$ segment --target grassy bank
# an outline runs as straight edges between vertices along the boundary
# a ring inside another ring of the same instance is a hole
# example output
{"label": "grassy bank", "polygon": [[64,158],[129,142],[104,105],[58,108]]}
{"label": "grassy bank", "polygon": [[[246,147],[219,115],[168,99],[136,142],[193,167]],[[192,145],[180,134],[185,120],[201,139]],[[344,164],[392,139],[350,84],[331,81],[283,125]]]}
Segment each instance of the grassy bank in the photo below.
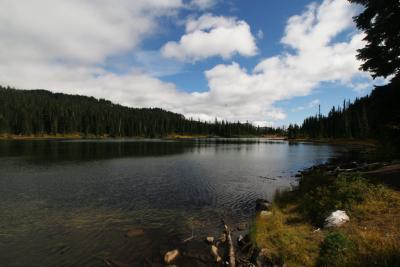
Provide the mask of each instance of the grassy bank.
{"label": "grassy bank", "polygon": [[[251,233],[252,238],[259,248],[263,248],[263,254],[273,262],[277,264],[285,262],[286,266],[400,266],[400,192],[392,187],[383,184],[376,175],[366,174],[355,172],[338,174],[323,168],[318,168],[303,175],[298,186],[294,191],[277,193],[271,209],[273,215],[256,218]],[[323,228],[324,219],[333,211],[338,209],[345,210],[351,220],[340,228],[328,229]]]}

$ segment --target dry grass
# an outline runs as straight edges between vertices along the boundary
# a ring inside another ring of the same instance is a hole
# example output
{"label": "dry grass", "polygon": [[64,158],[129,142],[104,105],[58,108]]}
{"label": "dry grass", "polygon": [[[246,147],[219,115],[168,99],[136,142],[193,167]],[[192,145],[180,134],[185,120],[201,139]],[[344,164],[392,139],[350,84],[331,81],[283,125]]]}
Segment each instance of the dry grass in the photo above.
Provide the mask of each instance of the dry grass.
{"label": "dry grass", "polygon": [[[267,256],[277,262],[283,261],[289,266],[400,266],[400,192],[380,185],[373,185],[363,179],[364,185],[360,184],[360,180],[353,180],[349,179],[338,183],[333,182],[336,187],[332,188],[336,191],[354,192],[355,187],[368,188],[368,195],[359,202],[349,201],[345,199],[339,200],[345,203],[351,203],[346,210],[350,216],[351,221],[335,231],[339,233],[351,244],[350,248],[339,249],[325,253],[321,253],[321,244],[326,241],[332,230],[313,231],[316,227],[312,222],[313,220],[304,208],[299,209],[306,196],[297,192],[290,193],[292,197],[281,197],[276,199],[272,209],[272,216],[265,218],[257,218],[252,229],[252,237],[260,248],[264,248]],[[327,199],[327,194],[321,197],[323,204],[327,201],[337,202],[338,199]],[[331,198],[340,196],[352,198],[349,194],[328,194]],[[316,197],[314,201],[320,201]],[[314,183],[313,188],[317,190]]]}
{"label": "dry grass", "polygon": [[351,214],[353,219],[352,221],[344,226],[342,230],[356,246],[355,251],[356,255],[356,259],[362,259],[363,263],[358,266],[372,266],[400,266],[400,192],[387,189],[386,194],[374,195],[361,204],[355,206]]}
{"label": "dry grass", "polygon": [[208,135],[194,134],[186,134],[188,135],[182,134],[176,134],[175,133],[167,135],[166,139],[191,139],[202,138],[206,138],[210,137]]}
{"label": "dry grass", "polygon": [[295,206],[289,206],[282,209],[276,206],[272,206],[272,215],[266,218],[257,217],[253,227],[253,237],[259,247],[264,248],[267,256],[275,262],[285,262],[289,266],[314,266],[315,260],[318,256],[319,252],[319,245],[323,239],[323,234],[319,231],[314,232],[315,228],[303,220],[300,214],[295,211]]}

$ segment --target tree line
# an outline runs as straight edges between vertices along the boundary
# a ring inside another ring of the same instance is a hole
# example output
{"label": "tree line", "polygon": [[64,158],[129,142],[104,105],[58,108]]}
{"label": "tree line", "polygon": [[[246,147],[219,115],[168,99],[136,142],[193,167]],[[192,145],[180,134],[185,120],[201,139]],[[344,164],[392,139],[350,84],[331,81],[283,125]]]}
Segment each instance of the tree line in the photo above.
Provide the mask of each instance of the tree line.
{"label": "tree line", "polygon": [[0,133],[19,135],[37,135],[46,134],[53,135],[80,134],[86,136],[135,137],[162,137],[172,134],[188,134],[211,135],[227,137],[249,135],[258,135],[282,133],[283,129],[275,129],[267,127],[257,127],[249,123],[219,121],[209,122],[187,119],[182,115],[157,108],[131,108],[116,104],[104,99],[75,95],[69,95],[61,93],[54,93],[44,90],[18,90],[13,88],[0,86]]}
{"label": "tree line", "polygon": [[316,115],[305,119],[301,125],[292,124],[288,127],[287,132],[288,138],[353,138],[362,139],[369,138],[383,140],[396,140],[400,138],[400,83],[395,80],[384,86],[378,86],[372,91],[370,95],[356,99],[352,104],[348,101],[344,101],[342,106],[333,107],[327,115],[316,114]]}

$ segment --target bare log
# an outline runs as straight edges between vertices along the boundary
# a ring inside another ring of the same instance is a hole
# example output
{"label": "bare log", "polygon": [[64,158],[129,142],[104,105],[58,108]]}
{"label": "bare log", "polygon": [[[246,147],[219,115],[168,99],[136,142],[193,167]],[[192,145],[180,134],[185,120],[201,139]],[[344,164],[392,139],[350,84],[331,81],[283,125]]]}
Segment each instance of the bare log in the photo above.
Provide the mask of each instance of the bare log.
{"label": "bare log", "polygon": [[224,223],[225,234],[226,234],[228,246],[229,254],[229,266],[233,267],[237,266],[236,265],[235,248],[234,247],[231,235],[231,232],[226,224]]}

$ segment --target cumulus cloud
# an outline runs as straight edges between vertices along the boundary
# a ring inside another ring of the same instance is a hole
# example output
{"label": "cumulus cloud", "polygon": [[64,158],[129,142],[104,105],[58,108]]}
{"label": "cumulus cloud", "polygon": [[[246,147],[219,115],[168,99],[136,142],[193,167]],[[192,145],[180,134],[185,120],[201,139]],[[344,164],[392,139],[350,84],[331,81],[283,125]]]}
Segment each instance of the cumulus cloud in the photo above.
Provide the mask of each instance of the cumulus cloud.
{"label": "cumulus cloud", "polygon": [[35,1],[15,0],[1,0],[0,5],[0,15],[1,19],[0,30],[1,41],[0,46],[2,60],[12,61],[20,59],[31,61],[40,60],[62,61],[67,63],[92,64],[102,62],[107,57],[115,53],[120,53],[136,47],[145,35],[152,31],[156,25],[155,17],[171,13],[182,5],[181,0],[139,0],[135,1],[125,0],[112,1],[102,0],[91,1],[87,0],[80,1],[76,0],[39,0]]}
{"label": "cumulus cloud", "polygon": [[[189,117],[212,120],[216,117],[233,121],[250,121],[258,125],[267,125],[286,116],[285,112],[275,106],[277,101],[310,94],[314,88],[324,82],[336,82],[355,87],[354,78],[360,85],[365,75],[358,70],[359,64],[355,58],[356,50],[363,45],[362,34],[348,30],[355,30],[350,18],[355,14],[355,9],[345,0],[326,0],[320,5],[312,4],[302,14],[289,18],[282,41],[283,45],[288,47],[287,52],[261,60],[252,70],[246,70],[237,63],[220,64],[204,72],[209,86],[207,91],[189,93],[177,89],[174,84],[165,82],[135,68],[128,69],[122,73],[112,71],[104,65],[110,57],[139,49],[142,39],[157,30],[158,18],[175,15],[183,5],[180,0],[120,0],[111,2],[107,0],[38,0],[33,2],[20,0],[2,0],[0,4],[0,84],[15,86],[19,88],[41,88],[61,92],[88,95],[109,99],[115,102],[134,107],[159,107],[184,114]],[[194,60],[216,55],[228,58],[235,54],[254,55],[257,49],[247,23],[233,18],[205,15],[197,19],[189,20],[186,24],[187,37],[194,40],[215,37],[217,41],[210,41],[216,48],[205,46],[198,52],[195,42],[186,47],[186,42],[173,43],[178,50],[171,49],[171,56]],[[346,40],[338,42],[335,38],[345,31],[348,35]],[[150,62],[153,55],[144,55],[141,61]],[[220,39],[228,31],[230,38]],[[239,35],[232,34],[239,28]],[[242,40],[242,35],[247,37],[247,41]],[[222,42],[224,49],[220,50]]]}
{"label": "cumulus cloud", "polygon": [[232,17],[214,16],[210,14],[206,14],[196,19],[189,19],[186,24],[186,34],[182,36],[178,42],[169,42],[164,45],[162,49],[162,54],[168,58],[172,58],[183,61],[196,61],[216,56],[219,56],[225,59],[230,59],[233,55],[238,54],[245,56],[254,56],[257,52],[257,48],[254,37],[251,32],[250,27],[246,22]]}
{"label": "cumulus cloud", "polygon": [[345,86],[352,87],[354,78],[361,80],[368,79],[368,74],[359,71],[360,62],[356,60],[357,49],[363,46],[363,34],[356,32],[350,32],[347,40],[335,42],[335,38],[341,33],[355,29],[351,19],[356,13],[355,7],[351,5],[345,0],[325,0],[321,5],[311,4],[303,14],[294,16],[289,19],[281,42],[290,48],[292,52],[288,52],[261,60],[251,72],[242,68],[236,63],[224,65],[219,65],[206,72],[210,90],[202,95],[210,98],[210,102],[217,101],[224,107],[217,110],[221,115],[230,118],[247,118],[253,121],[260,121],[262,117],[266,120],[278,120],[285,117],[285,113],[281,110],[274,108],[274,104],[278,101],[289,99],[298,96],[304,96],[308,95],[323,82],[338,82]]}
{"label": "cumulus cloud", "polygon": [[[120,0],[111,2],[107,0],[39,0],[35,1],[15,0],[1,0],[0,8],[0,83],[23,88],[43,88],[61,92],[81,94],[107,98],[117,102],[129,105],[149,106],[148,97],[150,92],[156,95],[163,95],[163,92],[173,92],[174,85],[162,82],[137,71],[128,69],[121,75],[116,75],[103,66],[109,57],[137,50],[143,38],[157,31],[158,19],[167,16],[174,16],[183,5],[182,0]],[[142,61],[149,58],[142,55],[138,52],[134,57]],[[155,106],[161,102],[153,99],[151,106]]]}

